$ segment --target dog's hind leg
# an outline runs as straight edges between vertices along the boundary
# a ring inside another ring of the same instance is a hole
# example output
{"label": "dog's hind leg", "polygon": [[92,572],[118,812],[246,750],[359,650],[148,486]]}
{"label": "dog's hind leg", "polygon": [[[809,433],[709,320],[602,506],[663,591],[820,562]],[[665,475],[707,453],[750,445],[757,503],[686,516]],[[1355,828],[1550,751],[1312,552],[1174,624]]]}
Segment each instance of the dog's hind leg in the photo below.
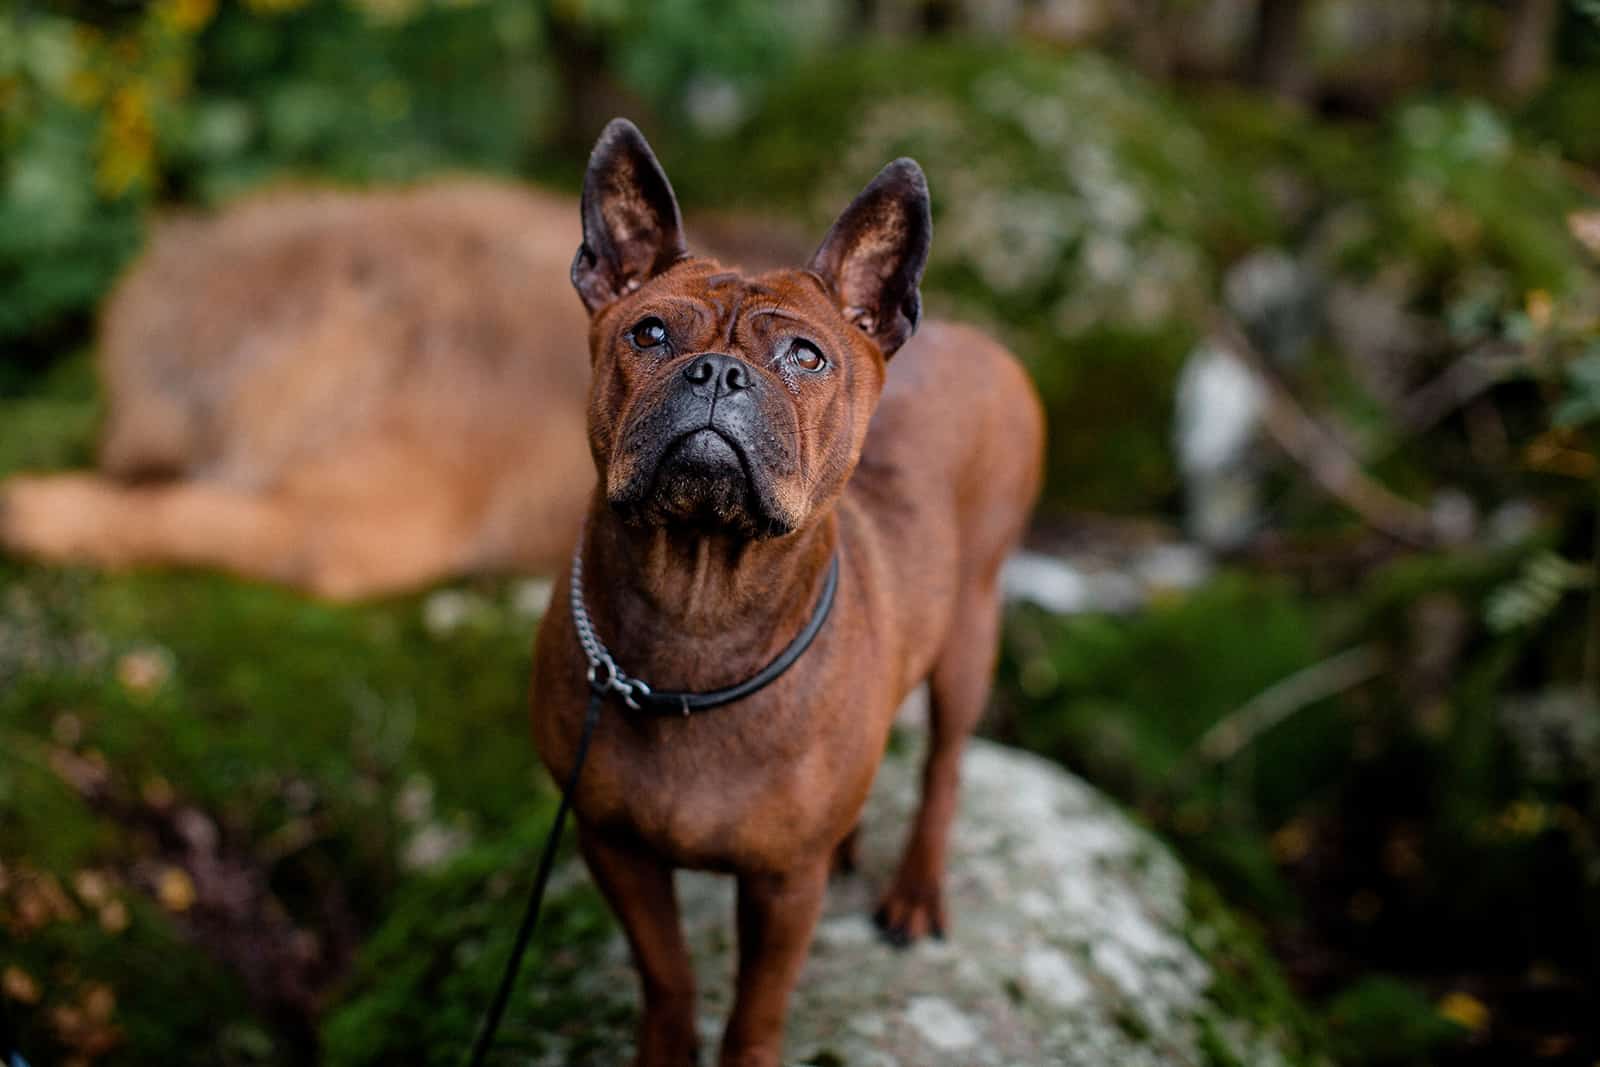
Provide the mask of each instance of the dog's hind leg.
{"label": "dog's hind leg", "polygon": [[985,707],[998,647],[1000,607],[997,566],[981,580],[969,580],[957,604],[954,622],[929,677],[929,745],[924,767],[921,803],[895,878],[874,916],[887,941],[902,946],[927,934],[942,937],[947,923],[942,891],[948,835],[956,809],[961,755]]}
{"label": "dog's hind leg", "polygon": [[614,845],[595,833],[580,831],[580,850],[593,877],[623,925],[642,985],[643,1005],[634,1067],[693,1067],[697,1062],[698,1039],[695,1024],[695,982],[688,949],[682,934],[672,870],[644,852]]}
{"label": "dog's hind leg", "polygon": [[0,549],[45,560],[117,569],[157,564],[217,567],[248,577],[290,583],[333,598],[352,598],[418,585],[449,572],[451,541],[440,518],[431,512],[379,507],[355,499],[332,502],[320,507],[307,499],[279,494],[248,492],[199,481],[125,485],[91,473],[12,478],[0,486]]}

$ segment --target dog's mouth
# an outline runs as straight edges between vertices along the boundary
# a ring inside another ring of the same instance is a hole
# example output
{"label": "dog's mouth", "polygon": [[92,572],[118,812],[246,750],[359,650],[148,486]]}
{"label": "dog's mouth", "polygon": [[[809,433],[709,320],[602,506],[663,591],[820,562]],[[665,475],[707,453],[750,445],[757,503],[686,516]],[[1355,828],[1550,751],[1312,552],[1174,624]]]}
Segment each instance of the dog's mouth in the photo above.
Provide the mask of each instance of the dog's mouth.
{"label": "dog's mouth", "polygon": [[736,438],[711,425],[679,435],[662,450],[643,498],[647,511],[660,521],[730,528],[752,535],[771,532],[771,510],[766,506],[763,482],[753,466],[748,452]]}
{"label": "dog's mouth", "polygon": [[656,478],[658,484],[664,475],[703,478],[712,480],[741,479],[747,486],[752,480],[744,450],[729,436],[713,426],[703,428],[685,433],[669,444],[657,465]]}

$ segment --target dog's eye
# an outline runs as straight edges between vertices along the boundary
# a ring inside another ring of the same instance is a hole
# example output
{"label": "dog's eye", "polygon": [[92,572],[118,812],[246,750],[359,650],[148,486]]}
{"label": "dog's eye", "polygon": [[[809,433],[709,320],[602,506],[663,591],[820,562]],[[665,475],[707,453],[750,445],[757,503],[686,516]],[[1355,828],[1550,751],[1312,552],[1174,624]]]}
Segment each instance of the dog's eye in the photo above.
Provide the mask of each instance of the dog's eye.
{"label": "dog's eye", "polygon": [[641,321],[631,328],[629,335],[634,345],[640,348],[652,348],[665,344],[669,338],[665,324],[659,318],[650,317]]}
{"label": "dog's eye", "polygon": [[812,373],[820,372],[827,367],[828,362],[826,358],[815,345],[802,339],[796,339],[791,343],[788,354],[790,359],[796,367],[805,372]]}

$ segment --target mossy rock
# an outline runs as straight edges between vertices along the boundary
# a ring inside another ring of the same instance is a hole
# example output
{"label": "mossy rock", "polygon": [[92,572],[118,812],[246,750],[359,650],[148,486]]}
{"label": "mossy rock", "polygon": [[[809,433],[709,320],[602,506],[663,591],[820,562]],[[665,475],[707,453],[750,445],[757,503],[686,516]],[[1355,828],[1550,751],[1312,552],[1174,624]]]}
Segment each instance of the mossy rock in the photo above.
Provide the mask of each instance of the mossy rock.
{"label": "mossy rock", "polygon": [[[867,1067],[1014,1064],[1298,1064],[1322,1062],[1316,1035],[1259,943],[1202,887],[1197,888],[1169,850],[1088,786],[1044,760],[987,742],[974,742],[965,758],[962,808],[954,833],[947,892],[953,925],[947,938],[895,950],[878,937],[869,917],[874,899],[891,874],[916,802],[921,736],[910,732],[911,742],[892,746],[874,789],[863,826],[861,870],[834,883],[791,1009],[786,1062]],[[522,885],[533,854],[529,849],[507,851],[499,876],[481,862],[440,878],[431,899],[453,905],[398,916],[378,935],[364,971],[363,988],[329,1023],[336,1063],[380,1063],[407,1054],[416,1062],[444,1062],[468,1042],[515,921],[511,908],[494,905],[496,928],[463,929],[461,916],[488,916],[480,886]],[[597,938],[586,880],[574,862],[567,870],[535,962],[526,969],[495,1063],[558,1066],[624,1063],[632,1046],[636,982],[620,932]],[[702,984],[700,1025],[705,1043],[713,1047],[730,1005],[733,961],[732,881],[725,877],[682,872],[678,884],[686,930]],[[431,978],[418,982],[419,959],[438,961]]]}

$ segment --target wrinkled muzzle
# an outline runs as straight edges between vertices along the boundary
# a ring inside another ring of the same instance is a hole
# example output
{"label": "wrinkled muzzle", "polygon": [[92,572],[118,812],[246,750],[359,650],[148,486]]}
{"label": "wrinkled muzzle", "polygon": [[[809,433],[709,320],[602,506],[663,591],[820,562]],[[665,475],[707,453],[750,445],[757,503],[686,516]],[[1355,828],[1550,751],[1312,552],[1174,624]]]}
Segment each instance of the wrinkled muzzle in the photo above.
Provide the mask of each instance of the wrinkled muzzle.
{"label": "wrinkled muzzle", "polygon": [[782,482],[793,474],[794,463],[784,435],[792,436],[792,415],[787,407],[769,394],[771,383],[754,367],[733,355],[705,352],[691,358],[662,382],[625,430],[612,463],[607,489],[611,505],[633,521],[719,526],[754,536],[776,536],[791,531],[799,519],[792,507],[783,506]]}

